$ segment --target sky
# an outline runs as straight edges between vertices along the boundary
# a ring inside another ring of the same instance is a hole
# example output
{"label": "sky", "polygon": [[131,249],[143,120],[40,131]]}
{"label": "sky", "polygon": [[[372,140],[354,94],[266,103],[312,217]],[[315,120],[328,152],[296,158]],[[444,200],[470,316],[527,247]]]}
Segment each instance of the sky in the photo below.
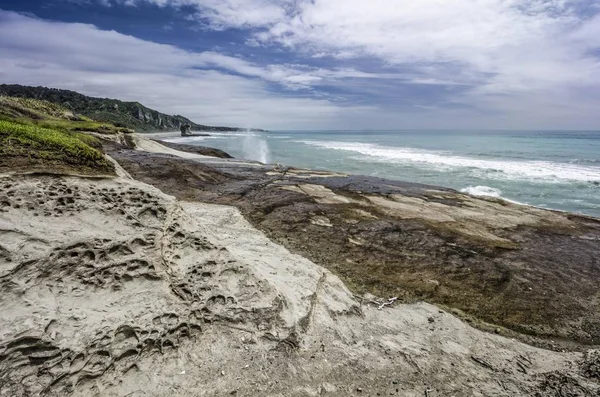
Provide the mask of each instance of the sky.
{"label": "sky", "polygon": [[600,0],[44,0],[0,0],[0,83],[39,85],[74,90],[89,95],[139,102],[165,113],[183,115],[198,123],[276,129],[600,129]]}

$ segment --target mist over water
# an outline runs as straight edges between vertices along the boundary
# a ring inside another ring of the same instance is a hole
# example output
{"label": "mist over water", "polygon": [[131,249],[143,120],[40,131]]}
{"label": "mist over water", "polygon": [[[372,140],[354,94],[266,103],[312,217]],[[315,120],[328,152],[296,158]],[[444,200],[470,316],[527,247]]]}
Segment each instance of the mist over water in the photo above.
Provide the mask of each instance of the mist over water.
{"label": "mist over water", "polygon": [[226,151],[235,157],[256,160],[265,163],[278,163],[295,166],[353,173],[447,187],[475,195],[498,197],[525,204],[580,213],[600,217],[600,131],[280,131],[265,133],[220,133],[195,142],[199,145],[212,146]]}
{"label": "mist over water", "polygon": [[241,157],[245,159],[258,161],[265,164],[269,163],[270,155],[269,145],[266,140],[256,135],[247,135],[242,138],[241,145],[242,156]]}

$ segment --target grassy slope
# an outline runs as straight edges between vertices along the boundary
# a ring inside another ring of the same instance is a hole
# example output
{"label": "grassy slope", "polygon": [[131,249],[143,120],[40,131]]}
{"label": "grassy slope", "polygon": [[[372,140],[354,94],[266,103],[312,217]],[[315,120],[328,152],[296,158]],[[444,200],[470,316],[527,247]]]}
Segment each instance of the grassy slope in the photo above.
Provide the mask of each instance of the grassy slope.
{"label": "grassy slope", "polygon": [[114,134],[124,129],[98,122],[76,115],[61,106],[44,101],[20,98],[0,97],[0,171],[23,171],[72,172],[84,174],[114,174],[114,167],[105,157],[101,151],[102,145],[97,138],[78,131],[90,131],[108,134]]}
{"label": "grassy slope", "polygon": [[9,168],[11,163],[18,166],[29,165],[35,168],[47,166],[49,171],[57,168],[64,169],[78,170],[79,168],[86,173],[93,171],[97,173],[114,173],[114,167],[99,150],[89,144],[96,144],[94,137],[82,134],[65,132],[55,129],[42,128],[31,124],[21,124],[16,122],[0,120],[0,168]]}
{"label": "grassy slope", "polygon": [[27,124],[34,124],[45,128],[58,129],[64,131],[86,131],[107,134],[115,134],[119,132],[128,133],[133,131],[127,128],[117,127],[111,124],[107,123],[98,122],[84,116],[76,114],[60,105],[51,102],[26,98],[19,98],[0,96],[0,120],[8,120],[20,122]]}

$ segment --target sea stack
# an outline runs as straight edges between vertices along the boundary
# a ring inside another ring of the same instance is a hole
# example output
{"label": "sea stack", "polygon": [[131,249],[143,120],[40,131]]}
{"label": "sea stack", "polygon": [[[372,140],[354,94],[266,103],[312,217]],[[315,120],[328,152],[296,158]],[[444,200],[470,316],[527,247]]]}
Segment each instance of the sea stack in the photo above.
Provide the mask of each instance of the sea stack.
{"label": "sea stack", "polygon": [[191,127],[191,125],[189,124],[183,124],[180,126],[181,136],[192,136]]}

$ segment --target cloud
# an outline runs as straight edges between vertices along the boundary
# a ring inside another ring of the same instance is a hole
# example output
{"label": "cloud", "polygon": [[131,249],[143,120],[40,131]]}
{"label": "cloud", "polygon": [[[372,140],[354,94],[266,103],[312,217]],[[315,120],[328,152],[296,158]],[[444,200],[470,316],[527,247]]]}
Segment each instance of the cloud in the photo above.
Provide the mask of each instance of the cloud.
{"label": "cloud", "polygon": [[[295,0],[137,0],[154,2],[160,5],[196,5],[200,19],[222,28],[262,27],[253,37],[266,45],[275,43],[318,57],[328,53],[335,57],[348,59],[365,56],[374,56],[392,65],[411,65],[417,68],[422,64],[439,63],[456,63],[476,71],[504,75],[503,81],[513,75],[515,80],[532,77],[538,84],[544,83],[544,76],[538,81],[538,71],[553,73],[570,64],[571,75],[582,69],[587,75],[598,72],[596,63],[586,61],[584,54],[592,48],[598,48],[598,20],[576,12],[586,4],[594,4],[589,0],[426,0],[411,2],[396,0]],[[516,62],[530,64],[532,70],[517,71],[508,66]],[[578,47],[576,51],[571,47],[578,35]]]}
{"label": "cloud", "polygon": [[[290,88],[307,88],[325,78],[331,79],[346,78],[394,78],[407,79],[404,75],[366,73],[347,68],[335,70],[309,67],[304,65],[269,64],[265,65],[257,65],[246,60],[210,51],[198,53],[185,51],[173,46],[154,43],[118,33],[114,31],[103,31],[91,25],[75,23],[63,23],[38,20],[15,13],[3,12],[0,16],[1,27],[3,35],[0,39],[4,48],[10,49],[12,53],[26,58],[30,61],[41,62],[49,58],[65,66],[74,65],[86,70],[100,72],[157,72],[169,70],[175,73],[192,68],[220,68],[238,74],[284,85]],[[150,54],[161,54],[155,58]],[[95,49],[108,49],[106,52]]]}
{"label": "cloud", "polygon": [[[207,0],[198,2],[182,0],[176,0],[174,4],[190,4],[197,5],[199,9],[195,16],[199,19],[209,23],[212,28],[217,29],[223,29],[233,27],[239,28],[258,27],[277,22],[286,17],[286,5],[290,6],[294,3],[289,0],[282,0],[276,3],[266,0]],[[172,4],[172,2],[167,2],[159,0],[160,3]]]}
{"label": "cloud", "polygon": [[[591,91],[600,92],[600,8],[594,0],[424,0],[417,1],[383,0],[136,0],[153,2],[163,6],[194,6],[198,10],[192,17],[213,29],[248,28],[249,40],[253,45],[278,46],[308,59],[329,59],[333,62],[367,58],[378,59],[392,71],[399,69],[415,77],[409,83],[432,84],[470,84],[474,88],[455,100],[460,103],[480,108],[484,104],[491,105],[509,97],[512,104],[522,101],[523,106],[531,103],[530,96],[554,97],[555,108],[562,104],[567,106],[579,100],[580,91],[586,91],[585,100],[598,103],[600,94],[590,95]],[[315,79],[295,77],[290,81],[319,82]]]}
{"label": "cloud", "polygon": [[[321,128],[600,128],[596,113],[600,105],[600,9],[587,0],[426,0],[411,2],[396,0],[153,0],[111,0],[113,7],[151,2],[162,7],[192,7],[193,13],[185,15],[209,30],[236,29],[257,56],[250,59],[215,51],[191,52],[82,24],[43,21],[8,12],[0,12],[0,49],[3,54],[0,79],[67,87],[101,95],[134,99],[174,113],[185,113],[203,123],[208,119],[248,126],[247,119],[266,127]],[[272,62],[262,47],[274,48],[296,63]]]}
{"label": "cloud", "polygon": [[[0,82],[48,86],[74,90],[90,95],[137,101],[167,113],[182,114],[203,123],[274,128],[290,127],[307,128],[319,125],[331,125],[345,112],[365,111],[365,107],[341,107],[325,99],[295,97],[270,91],[268,81],[283,81],[290,80],[290,84],[306,84],[305,77],[297,71],[283,67],[261,68],[245,61],[215,53],[192,53],[168,45],[156,44],[112,31],[104,31],[87,24],[53,22],[37,19],[11,12],[0,11],[0,50],[3,55],[0,61]],[[217,66],[240,74],[234,75],[211,69],[201,69],[201,67]],[[342,70],[341,75],[352,73]]]}

